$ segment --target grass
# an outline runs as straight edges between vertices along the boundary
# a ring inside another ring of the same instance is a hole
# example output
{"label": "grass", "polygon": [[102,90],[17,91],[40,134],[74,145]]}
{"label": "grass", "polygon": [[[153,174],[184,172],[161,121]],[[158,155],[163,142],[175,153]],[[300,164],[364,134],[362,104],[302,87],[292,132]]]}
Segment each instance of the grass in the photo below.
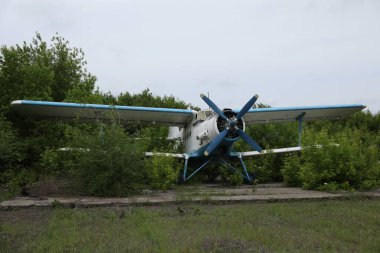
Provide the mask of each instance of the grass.
{"label": "grass", "polygon": [[36,208],[0,211],[0,252],[380,252],[380,200],[346,200],[341,201],[262,203],[223,205],[197,205],[146,207],[69,209],[61,208]]}

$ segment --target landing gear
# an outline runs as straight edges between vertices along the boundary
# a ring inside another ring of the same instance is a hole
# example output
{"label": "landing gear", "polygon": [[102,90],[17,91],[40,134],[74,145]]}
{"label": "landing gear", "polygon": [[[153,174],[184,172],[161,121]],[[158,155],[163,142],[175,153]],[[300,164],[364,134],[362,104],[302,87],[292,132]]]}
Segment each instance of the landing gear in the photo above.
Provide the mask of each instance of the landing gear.
{"label": "landing gear", "polygon": [[242,173],[241,170],[237,169],[234,167],[228,162],[222,158],[220,157],[210,157],[197,168],[189,175],[188,174],[188,162],[190,157],[189,156],[185,156],[185,160],[184,167],[182,175],[180,175],[180,182],[183,183],[190,179],[206,166],[208,164],[212,162],[226,165],[232,171],[241,175],[248,183],[252,183],[252,178],[249,174],[246,167],[244,162],[240,153],[239,154],[238,152],[237,157],[238,158],[243,171]]}

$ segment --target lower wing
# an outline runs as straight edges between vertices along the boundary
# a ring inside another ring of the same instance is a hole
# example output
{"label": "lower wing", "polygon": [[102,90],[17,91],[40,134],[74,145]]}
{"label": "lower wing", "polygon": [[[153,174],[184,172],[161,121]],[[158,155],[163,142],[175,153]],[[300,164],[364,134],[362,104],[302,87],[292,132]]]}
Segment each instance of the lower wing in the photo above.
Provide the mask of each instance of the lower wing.
{"label": "lower wing", "polygon": [[274,153],[272,154],[281,153],[285,153],[298,152],[302,150],[302,147],[290,147],[286,148],[283,148],[267,150],[263,150],[262,152],[254,151],[240,152],[241,156],[244,157],[255,156],[269,154]]}

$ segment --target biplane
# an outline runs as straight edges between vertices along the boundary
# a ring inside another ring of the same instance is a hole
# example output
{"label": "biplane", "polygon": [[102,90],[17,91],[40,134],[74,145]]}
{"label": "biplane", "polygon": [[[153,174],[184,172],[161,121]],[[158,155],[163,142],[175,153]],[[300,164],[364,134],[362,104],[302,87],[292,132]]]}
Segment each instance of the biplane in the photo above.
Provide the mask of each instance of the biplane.
{"label": "biplane", "polygon": [[[239,110],[226,108],[221,109],[207,96],[201,94],[200,96],[210,109],[199,110],[160,108],[113,105],[87,104],[59,102],[21,100],[13,101],[11,105],[14,112],[20,116],[41,119],[58,119],[69,120],[78,119],[84,122],[88,122],[109,119],[111,110],[120,121],[165,125],[169,127],[169,138],[182,141],[184,149],[182,154],[146,152],[146,156],[163,155],[184,159],[184,166],[181,178],[183,182],[189,180],[210,162],[221,162],[227,164],[230,169],[242,175],[247,181],[252,182],[252,176],[248,173],[243,157],[262,155],[269,153],[276,153],[295,152],[301,150],[302,122],[307,121],[333,119],[339,119],[364,109],[366,106],[358,104],[322,106],[287,107],[273,108],[257,108],[253,107],[258,98],[258,94],[254,96]],[[246,126],[256,124],[280,123],[283,122],[298,122],[299,146],[267,150],[263,150],[258,143],[245,132]],[[234,143],[240,139],[244,140],[253,149],[243,152],[234,151]],[[229,162],[233,159],[238,159],[243,170],[234,168]],[[189,160],[197,160],[197,168],[189,168]]]}

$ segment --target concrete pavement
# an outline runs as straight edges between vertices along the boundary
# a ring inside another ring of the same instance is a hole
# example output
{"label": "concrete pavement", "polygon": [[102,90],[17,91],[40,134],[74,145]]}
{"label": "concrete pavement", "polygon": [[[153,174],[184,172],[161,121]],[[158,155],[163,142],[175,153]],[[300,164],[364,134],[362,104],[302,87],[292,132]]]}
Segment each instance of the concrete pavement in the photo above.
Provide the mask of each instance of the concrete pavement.
{"label": "concrete pavement", "polygon": [[12,199],[4,201],[0,204],[0,209],[19,208],[23,208],[35,206],[47,207],[60,205],[69,207],[114,206],[145,205],[156,205],[186,203],[200,203],[204,202],[209,203],[258,202],[306,200],[342,199],[356,197],[380,198],[380,189],[369,192],[357,192],[353,193],[349,192],[330,193],[318,191],[304,190],[300,188],[286,187],[281,184],[260,184],[262,185],[251,186],[247,185],[236,187],[228,187],[217,185],[183,186],[173,190],[163,191],[152,191],[148,190],[139,195],[128,197],[113,197],[113,198],[82,196],[61,196],[57,197],[51,196],[25,197],[16,197]]}

